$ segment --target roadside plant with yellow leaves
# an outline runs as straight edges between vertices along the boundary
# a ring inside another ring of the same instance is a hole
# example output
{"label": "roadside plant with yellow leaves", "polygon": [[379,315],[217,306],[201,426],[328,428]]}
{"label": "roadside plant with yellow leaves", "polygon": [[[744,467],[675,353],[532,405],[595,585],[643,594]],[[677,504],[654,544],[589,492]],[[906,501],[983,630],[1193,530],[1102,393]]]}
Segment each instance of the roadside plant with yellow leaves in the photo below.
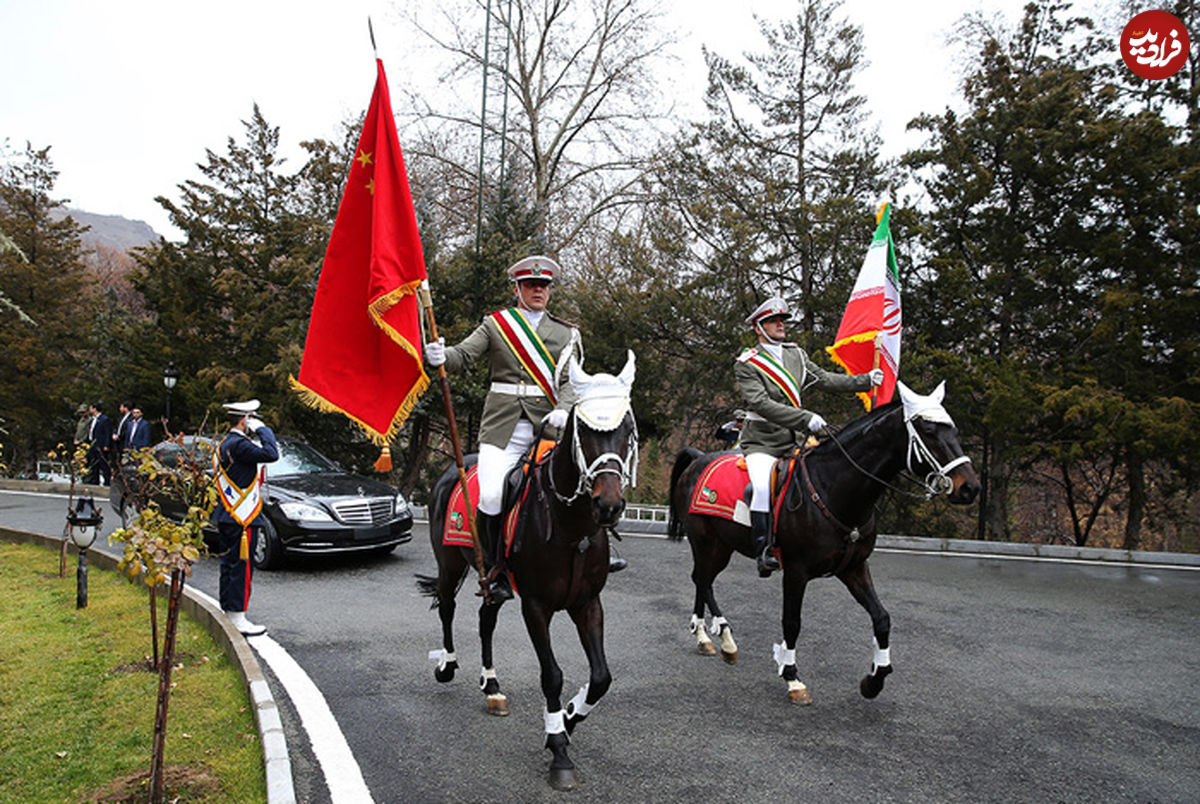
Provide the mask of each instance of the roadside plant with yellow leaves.
{"label": "roadside plant with yellow leaves", "polygon": [[[217,499],[217,489],[208,467],[211,454],[212,440],[196,438],[187,441],[179,434],[172,438],[181,449],[172,451],[171,466],[160,462],[151,450],[139,450],[124,457],[113,480],[123,484],[124,499],[133,505],[136,515],[124,526],[113,533],[109,539],[126,545],[118,568],[133,582],[149,586],[154,662],[160,672],[150,773],[151,801],[160,801],[163,785],[166,727],[179,612],[185,578],[192,575],[192,564],[206,552],[204,534]],[[157,614],[157,593],[167,584],[168,607],[161,661],[158,657]],[[180,522],[164,517],[157,501],[164,498],[184,503],[187,511]]]}

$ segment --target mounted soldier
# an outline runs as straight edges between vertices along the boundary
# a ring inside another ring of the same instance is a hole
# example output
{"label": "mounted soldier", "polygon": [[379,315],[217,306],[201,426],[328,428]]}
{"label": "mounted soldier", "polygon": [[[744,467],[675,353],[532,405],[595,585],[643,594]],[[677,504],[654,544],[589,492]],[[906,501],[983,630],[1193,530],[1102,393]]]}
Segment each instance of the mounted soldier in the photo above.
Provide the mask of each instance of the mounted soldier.
{"label": "mounted soldier", "polygon": [[460,343],[446,348],[443,338],[425,345],[425,359],[433,367],[444,365],[448,372],[459,372],[484,357],[488,361],[490,386],[485,401],[479,436],[477,526],[486,574],[487,597],[498,602],[514,597],[504,563],[502,531],[502,506],[505,477],[529,451],[542,423],[560,431],[575,400],[565,369],[572,354],[582,363],[583,349],[578,327],[547,312],[552,283],[562,271],[556,260],[538,254],[519,260],[508,269],[516,302],[515,306],[488,314],[480,325]]}
{"label": "mounted soldier", "polygon": [[797,344],[785,341],[786,323],[792,315],[786,300],[776,296],[764,301],[744,320],[758,336],[758,345],[743,351],[736,359],[734,369],[735,381],[748,410],[740,441],[753,490],[750,507],[751,527],[760,577],[767,577],[780,566],[773,549],[770,507],[770,486],[772,470],[777,460],[806,441],[808,434],[821,431],[827,422],[818,414],[801,406],[801,392],[811,386],[826,390],[854,392],[866,391],[883,380],[883,372],[877,368],[861,375],[844,375],[827,372],[814,363]]}

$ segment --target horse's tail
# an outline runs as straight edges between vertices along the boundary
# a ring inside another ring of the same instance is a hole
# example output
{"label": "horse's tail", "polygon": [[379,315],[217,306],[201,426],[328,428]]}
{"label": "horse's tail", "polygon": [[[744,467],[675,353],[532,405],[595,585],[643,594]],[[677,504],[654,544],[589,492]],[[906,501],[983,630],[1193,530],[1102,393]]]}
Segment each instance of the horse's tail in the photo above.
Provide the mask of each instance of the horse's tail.
{"label": "horse's tail", "polygon": [[438,577],[421,574],[416,574],[415,576],[418,589],[421,595],[433,598],[430,608],[438,608]]}
{"label": "horse's tail", "polygon": [[[459,479],[457,467],[451,464],[441,475],[435,483],[428,502],[428,517],[430,532],[430,540],[433,551],[438,560],[439,574],[443,569],[443,550],[456,548],[446,548],[441,542],[451,494]],[[435,576],[416,574],[417,588],[422,595],[434,598],[430,608],[437,608],[439,603],[438,592],[439,578]],[[471,454],[464,457],[464,469],[468,469],[477,462],[477,455]],[[463,580],[459,579],[459,588]]]}
{"label": "horse's tail", "polygon": [[668,539],[674,541],[681,541],[685,535],[682,520],[683,512],[676,510],[677,485],[684,471],[697,459],[702,457],[704,453],[694,447],[686,447],[677,454],[671,473],[668,526]]}

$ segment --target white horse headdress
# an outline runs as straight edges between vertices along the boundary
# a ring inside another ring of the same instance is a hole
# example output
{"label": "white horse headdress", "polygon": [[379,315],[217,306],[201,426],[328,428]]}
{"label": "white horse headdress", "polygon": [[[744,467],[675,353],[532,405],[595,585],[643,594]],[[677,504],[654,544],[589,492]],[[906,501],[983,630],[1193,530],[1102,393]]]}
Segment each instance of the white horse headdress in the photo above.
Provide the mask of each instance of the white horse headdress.
{"label": "white horse headdress", "polygon": [[953,425],[954,423],[942,404],[945,390],[945,383],[943,380],[930,395],[921,395],[911,390],[902,381],[897,383],[904,409],[906,422],[916,418],[921,418],[932,422]]}
{"label": "white horse headdress", "polygon": [[606,432],[616,429],[621,423],[630,409],[630,395],[635,376],[635,355],[630,349],[625,366],[618,376],[602,373],[594,375],[587,374],[572,356],[569,365],[569,379],[576,396],[576,415],[592,430]]}

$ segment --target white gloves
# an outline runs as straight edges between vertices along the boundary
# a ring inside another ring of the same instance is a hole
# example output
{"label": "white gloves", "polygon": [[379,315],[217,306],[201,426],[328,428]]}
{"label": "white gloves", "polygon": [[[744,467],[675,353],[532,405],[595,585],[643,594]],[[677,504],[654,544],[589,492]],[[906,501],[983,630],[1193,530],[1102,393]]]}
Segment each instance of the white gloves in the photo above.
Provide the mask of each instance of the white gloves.
{"label": "white gloves", "polygon": [[247,416],[246,423],[246,429],[252,433],[257,432],[258,429],[265,426],[263,421],[254,416]]}
{"label": "white gloves", "polygon": [[826,421],[818,413],[811,413],[811,414],[808,424],[809,431],[815,434],[826,427]]}
{"label": "white gloves", "polygon": [[878,386],[882,384],[884,377],[883,369],[874,368],[867,373],[867,375],[870,379],[873,386]]}
{"label": "white gloves", "polygon": [[439,337],[437,341],[426,343],[424,349],[424,356],[427,363],[435,368],[444,364],[446,359],[445,354],[445,338]]}
{"label": "white gloves", "polygon": [[553,409],[544,419],[544,423],[548,426],[560,430],[564,427],[568,419],[568,414],[566,410],[560,409]]}

